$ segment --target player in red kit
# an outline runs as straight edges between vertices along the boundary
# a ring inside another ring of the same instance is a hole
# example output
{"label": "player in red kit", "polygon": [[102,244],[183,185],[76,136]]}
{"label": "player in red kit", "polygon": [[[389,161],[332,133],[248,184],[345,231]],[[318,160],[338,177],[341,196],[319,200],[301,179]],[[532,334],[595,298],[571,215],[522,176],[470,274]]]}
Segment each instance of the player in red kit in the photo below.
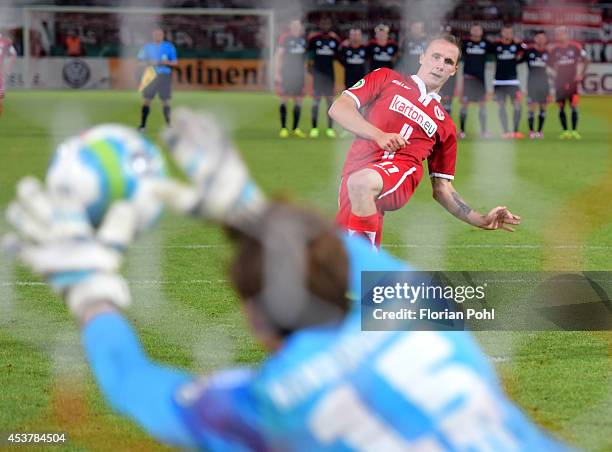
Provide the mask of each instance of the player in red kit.
{"label": "player in red kit", "polygon": [[456,73],[460,49],[454,36],[446,35],[431,39],[421,57],[418,73],[407,78],[390,69],[382,68],[371,73],[340,96],[331,107],[329,113],[341,126],[357,135],[350,148],[343,170],[339,198],[339,210],[335,220],[352,234],[364,235],[376,247],[380,246],[384,213],[402,207],[412,195],[423,175],[423,161],[427,159],[435,199],[453,215],[469,224],[485,229],[502,229],[513,231],[512,225],[520,224],[520,217],[514,215],[505,207],[496,207],[484,215],[472,210],[453,188],[457,145],[455,124],[440,104],[438,92],[448,78]]}
{"label": "player in red kit", "polygon": [[[587,54],[580,44],[576,42],[570,41],[568,31],[566,27],[561,26],[555,29],[555,35],[556,43],[552,48],[550,52],[550,63],[555,70],[555,83],[556,101],[559,108],[559,116],[563,131],[560,137],[562,139],[580,139],[581,137],[577,131],[578,117],[578,85],[584,78],[588,63]],[[571,131],[568,130],[567,119],[565,111],[565,106],[566,102],[570,104],[571,112]],[[581,70],[577,71],[580,64]]]}
{"label": "player in red kit", "polygon": [[16,51],[10,39],[4,36],[0,32],[0,115],[1,117],[3,112],[4,92],[4,80],[5,68],[4,64],[7,59],[9,60],[8,66],[6,68],[6,72],[10,72],[14,63],[16,59]]}

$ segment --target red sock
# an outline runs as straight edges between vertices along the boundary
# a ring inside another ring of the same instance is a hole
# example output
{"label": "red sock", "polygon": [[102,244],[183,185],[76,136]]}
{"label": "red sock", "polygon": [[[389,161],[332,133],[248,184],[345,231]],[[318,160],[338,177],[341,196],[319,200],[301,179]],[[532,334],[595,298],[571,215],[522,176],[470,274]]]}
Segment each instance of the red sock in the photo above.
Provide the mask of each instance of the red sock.
{"label": "red sock", "polygon": [[356,234],[364,237],[374,245],[377,245],[377,234],[379,223],[379,215],[378,213],[368,216],[358,216],[351,213],[348,220],[347,230],[348,229],[350,235]]}

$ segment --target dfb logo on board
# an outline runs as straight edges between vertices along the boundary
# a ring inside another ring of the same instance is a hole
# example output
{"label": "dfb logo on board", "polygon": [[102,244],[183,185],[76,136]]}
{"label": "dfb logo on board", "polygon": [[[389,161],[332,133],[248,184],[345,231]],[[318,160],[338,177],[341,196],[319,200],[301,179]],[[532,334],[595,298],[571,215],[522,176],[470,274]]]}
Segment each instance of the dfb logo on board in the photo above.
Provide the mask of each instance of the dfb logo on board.
{"label": "dfb logo on board", "polygon": [[91,75],[91,71],[88,65],[84,61],[78,60],[72,60],[65,64],[62,71],[63,79],[69,87],[77,89],[83,87],[89,80]]}

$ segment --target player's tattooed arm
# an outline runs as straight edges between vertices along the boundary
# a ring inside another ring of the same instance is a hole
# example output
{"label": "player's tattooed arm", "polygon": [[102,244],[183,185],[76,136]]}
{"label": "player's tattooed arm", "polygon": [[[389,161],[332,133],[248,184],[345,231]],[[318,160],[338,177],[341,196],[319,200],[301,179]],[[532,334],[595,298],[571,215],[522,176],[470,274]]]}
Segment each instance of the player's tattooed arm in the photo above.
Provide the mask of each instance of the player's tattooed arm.
{"label": "player's tattooed arm", "polygon": [[474,211],[463,199],[454,188],[450,180],[438,177],[432,177],[433,196],[447,211],[457,218],[470,224],[475,226],[479,226],[479,220],[481,215]]}
{"label": "player's tattooed arm", "polygon": [[466,203],[456,191],[452,191],[452,197],[456,204],[456,210],[454,213],[455,216],[462,219],[467,219],[468,215],[474,210],[466,204]]}
{"label": "player's tattooed arm", "polygon": [[516,225],[520,224],[521,218],[513,214],[504,206],[498,206],[494,208],[486,214],[482,214],[472,209],[462,198],[454,188],[450,180],[437,177],[432,177],[433,197],[449,212],[457,218],[471,225],[487,230],[502,229],[512,232],[515,229],[510,225]]}

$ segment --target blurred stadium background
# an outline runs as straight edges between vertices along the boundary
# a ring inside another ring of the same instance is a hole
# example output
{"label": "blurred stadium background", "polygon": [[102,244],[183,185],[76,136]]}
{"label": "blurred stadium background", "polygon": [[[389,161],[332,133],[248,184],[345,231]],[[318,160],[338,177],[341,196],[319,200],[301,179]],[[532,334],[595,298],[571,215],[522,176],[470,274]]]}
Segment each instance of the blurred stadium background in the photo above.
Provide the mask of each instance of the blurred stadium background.
{"label": "blurred stadium background", "polygon": [[[567,24],[574,39],[583,43],[592,62],[581,85],[581,141],[558,141],[559,129],[555,105],[550,105],[544,140],[511,141],[468,139],[460,142],[456,187],[479,210],[501,201],[525,219],[516,234],[482,233],[455,221],[433,202],[426,183],[404,209],[388,216],[382,247],[420,267],[435,270],[612,270],[612,152],[610,132],[612,81],[612,3],[597,2],[464,0],[394,1],[242,1],[238,0],[100,1],[12,1],[0,3],[0,31],[12,39],[19,55],[15,66],[5,75],[5,109],[0,121],[0,209],[13,197],[15,182],[26,174],[43,175],[54,147],[64,138],[100,121],[138,125],[140,106],[136,52],[149,39],[152,25],[160,22],[179,51],[179,67],[174,73],[174,105],[214,110],[225,119],[256,178],[266,190],[313,204],[330,215],[334,214],[340,169],[350,139],[278,139],[278,100],[273,91],[273,52],[279,35],[296,13],[302,16],[309,32],[323,16],[332,16],[335,31],[345,38],[351,25],[359,25],[368,36],[381,21],[390,25],[392,37],[401,38],[413,21],[423,21],[430,33],[447,26],[460,37],[466,36],[472,23],[481,23],[487,35],[496,36],[504,23],[514,23],[517,36],[528,41],[536,30]],[[111,413],[92,384],[78,344],[78,331],[56,297],[32,274],[0,255],[0,431],[66,431],[70,438],[68,450],[162,450],[127,421]],[[129,315],[142,335],[147,350],[156,359],[202,372],[234,363],[258,363],[265,354],[253,343],[223,272],[230,250],[219,230],[166,215],[157,229],[141,239],[129,255],[125,271],[136,299]],[[482,332],[477,337],[493,359],[512,398],[539,423],[571,443],[589,450],[612,451],[612,334],[608,332]],[[156,140],[164,122],[155,100],[147,135]],[[499,135],[497,113],[491,102],[489,123],[495,135]],[[78,52],[65,46],[70,32],[80,39]],[[468,131],[477,129],[476,108],[471,110]],[[0,234],[7,230],[5,220],[0,218]],[[307,130],[308,116],[303,114],[302,127]]]}
{"label": "blurred stadium background", "polygon": [[[0,26],[13,41],[20,57],[13,71],[6,75],[8,88],[81,89],[130,89],[138,85],[133,61],[139,48],[150,39],[151,25],[160,22],[176,47],[182,61],[175,75],[175,89],[267,90],[271,85],[271,57],[279,34],[286,29],[289,20],[297,15],[303,17],[307,33],[316,29],[319,19],[324,16],[331,17],[336,31],[344,40],[351,26],[362,27],[365,38],[372,38],[374,27],[381,22],[390,25],[390,38],[402,42],[412,21],[424,21],[428,34],[445,27],[460,37],[466,37],[472,24],[481,23],[486,36],[495,37],[504,23],[514,24],[517,36],[528,41],[538,29],[550,30],[560,24],[570,26],[571,38],[583,43],[593,64],[582,89],[587,94],[609,94],[612,89],[609,72],[598,64],[612,62],[612,45],[610,41],[612,18],[610,3],[591,1],[510,1],[472,0],[393,1],[339,0],[281,1],[277,0],[235,1],[156,1],[10,1],[0,4]],[[72,34],[78,39],[78,45],[69,49],[66,40]],[[72,59],[68,56],[79,56],[79,63]]]}

